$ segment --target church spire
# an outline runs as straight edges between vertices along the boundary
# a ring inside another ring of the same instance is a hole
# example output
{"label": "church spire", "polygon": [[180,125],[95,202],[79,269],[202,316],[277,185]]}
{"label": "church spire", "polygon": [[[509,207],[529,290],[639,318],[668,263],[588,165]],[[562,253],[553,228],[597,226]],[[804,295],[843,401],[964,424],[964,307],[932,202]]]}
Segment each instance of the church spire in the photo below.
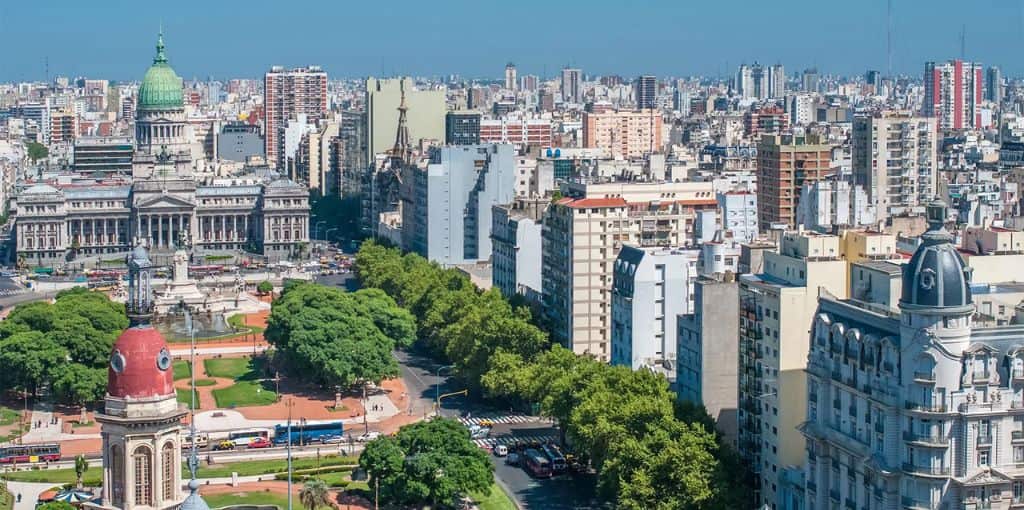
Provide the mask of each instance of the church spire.
{"label": "church spire", "polygon": [[408,108],[406,104],[406,99],[404,86],[405,80],[400,78],[401,101],[398,108],[399,114],[395,145],[391,151],[392,159],[400,161],[404,165],[409,164],[411,151],[409,130],[407,124],[407,114]]}

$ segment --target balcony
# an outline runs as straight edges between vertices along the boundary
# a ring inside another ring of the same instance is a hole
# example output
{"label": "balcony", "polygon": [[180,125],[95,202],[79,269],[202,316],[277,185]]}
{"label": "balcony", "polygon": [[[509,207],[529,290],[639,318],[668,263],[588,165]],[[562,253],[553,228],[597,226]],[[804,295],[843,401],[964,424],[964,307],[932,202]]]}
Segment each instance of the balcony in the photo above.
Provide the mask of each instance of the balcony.
{"label": "balcony", "polygon": [[920,434],[909,431],[904,431],[903,436],[904,441],[917,443],[928,446],[941,447],[947,447],[950,441],[948,437],[942,435],[932,434]]}
{"label": "balcony", "polygon": [[925,403],[921,403],[906,401],[905,406],[906,409],[912,411],[932,413],[948,413],[946,404]]}
{"label": "balcony", "polygon": [[1024,368],[1015,368],[1012,372],[1012,379],[1016,382],[1024,382]]}
{"label": "balcony", "polygon": [[927,384],[935,384],[935,377],[934,373],[930,372],[914,372],[914,381],[918,383]]}
{"label": "balcony", "polygon": [[991,446],[992,442],[992,436],[989,434],[978,434],[976,441],[977,446]]}
{"label": "balcony", "polygon": [[904,509],[913,510],[931,510],[932,506],[929,502],[923,501],[919,501],[907,496],[903,496],[901,499],[901,505]]}
{"label": "balcony", "polygon": [[1012,441],[1024,441],[1024,430],[1016,430],[1011,432],[1011,437]]}
{"label": "balcony", "polygon": [[946,466],[920,466],[909,463],[903,463],[902,468],[903,471],[911,474],[927,476],[946,477],[950,476],[950,468]]}

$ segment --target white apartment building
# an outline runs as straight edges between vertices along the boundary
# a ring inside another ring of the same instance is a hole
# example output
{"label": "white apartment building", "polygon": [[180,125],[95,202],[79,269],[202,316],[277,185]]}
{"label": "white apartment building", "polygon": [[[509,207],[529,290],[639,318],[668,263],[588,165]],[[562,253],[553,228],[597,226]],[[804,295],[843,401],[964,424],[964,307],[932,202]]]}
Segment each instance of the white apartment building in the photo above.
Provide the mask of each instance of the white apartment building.
{"label": "white apartment building", "polygon": [[611,363],[636,369],[647,368],[665,375],[670,381],[675,380],[676,342],[676,316],[692,313],[692,292],[697,270],[698,251],[666,248],[643,248],[624,246],[614,264],[611,303],[612,326],[611,331]]}
{"label": "white apartment building", "polygon": [[854,117],[852,136],[852,153],[854,184],[864,188],[879,220],[895,215],[914,214],[923,214],[925,205],[936,194],[938,173],[936,119],[913,116],[896,112],[886,112],[871,116]]}
{"label": "white apartment building", "polygon": [[797,211],[797,225],[813,230],[828,231],[834,226],[856,227],[872,225],[876,222],[875,207],[870,203],[867,194],[861,186],[853,186],[847,181],[829,179],[803,184]]}
{"label": "white apartment building", "polygon": [[730,233],[731,237],[738,242],[749,242],[758,237],[759,233],[758,224],[757,194],[753,191],[731,191],[723,193],[718,193],[716,196],[718,207],[721,212],[721,220],[722,228]]}
{"label": "white apartment building", "polygon": [[492,226],[491,230],[492,252],[492,284],[500,290],[505,297],[510,298],[515,295],[522,295],[532,302],[541,302],[542,226],[542,217],[549,203],[548,199],[529,200],[521,199],[507,205],[492,205]]}

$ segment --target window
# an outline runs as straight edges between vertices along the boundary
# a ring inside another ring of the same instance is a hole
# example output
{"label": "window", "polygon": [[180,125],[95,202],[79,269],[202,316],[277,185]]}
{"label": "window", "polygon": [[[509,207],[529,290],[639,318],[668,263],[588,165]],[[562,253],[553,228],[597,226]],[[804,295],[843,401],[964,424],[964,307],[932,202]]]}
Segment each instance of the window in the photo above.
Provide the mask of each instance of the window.
{"label": "window", "polygon": [[989,466],[989,450],[983,450],[978,452],[978,466]]}
{"label": "window", "polygon": [[115,506],[119,506],[123,505],[124,499],[124,455],[121,447],[117,445],[112,445],[110,451],[111,473],[111,491],[112,501]]}
{"label": "window", "polygon": [[162,497],[165,502],[174,499],[175,473],[178,464],[175,460],[177,457],[173,442],[169,441],[164,444],[161,454],[162,476]]}
{"label": "window", "polygon": [[133,454],[132,459],[133,464],[134,504],[138,505],[153,506],[152,482],[153,454],[149,448],[145,446],[141,446],[136,448]]}

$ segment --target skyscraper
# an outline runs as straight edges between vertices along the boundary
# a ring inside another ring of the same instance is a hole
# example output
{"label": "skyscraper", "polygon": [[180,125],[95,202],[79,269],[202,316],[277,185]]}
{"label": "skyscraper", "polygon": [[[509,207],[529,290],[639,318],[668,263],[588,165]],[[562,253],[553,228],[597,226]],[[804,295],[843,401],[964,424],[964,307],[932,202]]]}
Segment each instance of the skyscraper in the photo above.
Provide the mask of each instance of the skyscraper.
{"label": "skyscraper", "polygon": [[636,80],[634,84],[634,92],[638,109],[651,109],[656,108],[657,104],[656,98],[657,94],[657,80],[655,76],[647,75],[641,75]]}
{"label": "skyscraper", "polygon": [[819,92],[820,78],[817,68],[809,68],[804,71],[802,77],[802,89],[806,92]]}
{"label": "skyscraper", "polygon": [[739,66],[734,83],[734,89],[736,94],[741,97],[746,98],[754,97],[754,88],[752,68],[744,64]]}
{"label": "skyscraper", "polygon": [[767,76],[767,88],[765,98],[771,99],[775,99],[784,97],[786,92],[786,82],[784,66],[780,63],[775,65],[769,66]]}
{"label": "skyscraper", "polygon": [[518,86],[517,77],[517,73],[515,65],[509,61],[505,68],[505,89],[512,91],[516,91]]}
{"label": "skyscraper", "polygon": [[582,73],[580,69],[574,68],[566,68],[562,70],[561,91],[563,102],[576,104],[580,104],[583,98],[582,89]]}
{"label": "skyscraper", "polygon": [[300,114],[305,114],[308,122],[315,124],[325,117],[327,112],[327,74],[318,66],[313,66],[288,70],[280,66],[274,66],[265,76],[265,85],[264,106],[266,117],[266,156],[270,167],[280,169],[284,167],[284,140],[283,131],[290,119],[295,119]]}
{"label": "skyscraper", "polygon": [[480,130],[481,116],[480,112],[474,111],[451,111],[446,114],[445,129],[445,144],[450,145],[474,145],[480,143]]}
{"label": "skyscraper", "polygon": [[865,82],[867,86],[873,87],[873,89],[876,94],[880,91],[881,87],[881,72],[874,70],[868,70],[865,74]]}
{"label": "skyscraper", "polygon": [[996,103],[1001,102],[1003,95],[1003,82],[1000,67],[993,66],[986,69],[985,86],[985,100]]}
{"label": "skyscraper", "polygon": [[938,128],[946,130],[951,129],[973,129],[980,128],[981,120],[980,104],[982,100],[983,81],[981,64],[955,60],[940,64],[926,62],[924,75],[925,95],[923,110],[924,116],[938,118]]}

